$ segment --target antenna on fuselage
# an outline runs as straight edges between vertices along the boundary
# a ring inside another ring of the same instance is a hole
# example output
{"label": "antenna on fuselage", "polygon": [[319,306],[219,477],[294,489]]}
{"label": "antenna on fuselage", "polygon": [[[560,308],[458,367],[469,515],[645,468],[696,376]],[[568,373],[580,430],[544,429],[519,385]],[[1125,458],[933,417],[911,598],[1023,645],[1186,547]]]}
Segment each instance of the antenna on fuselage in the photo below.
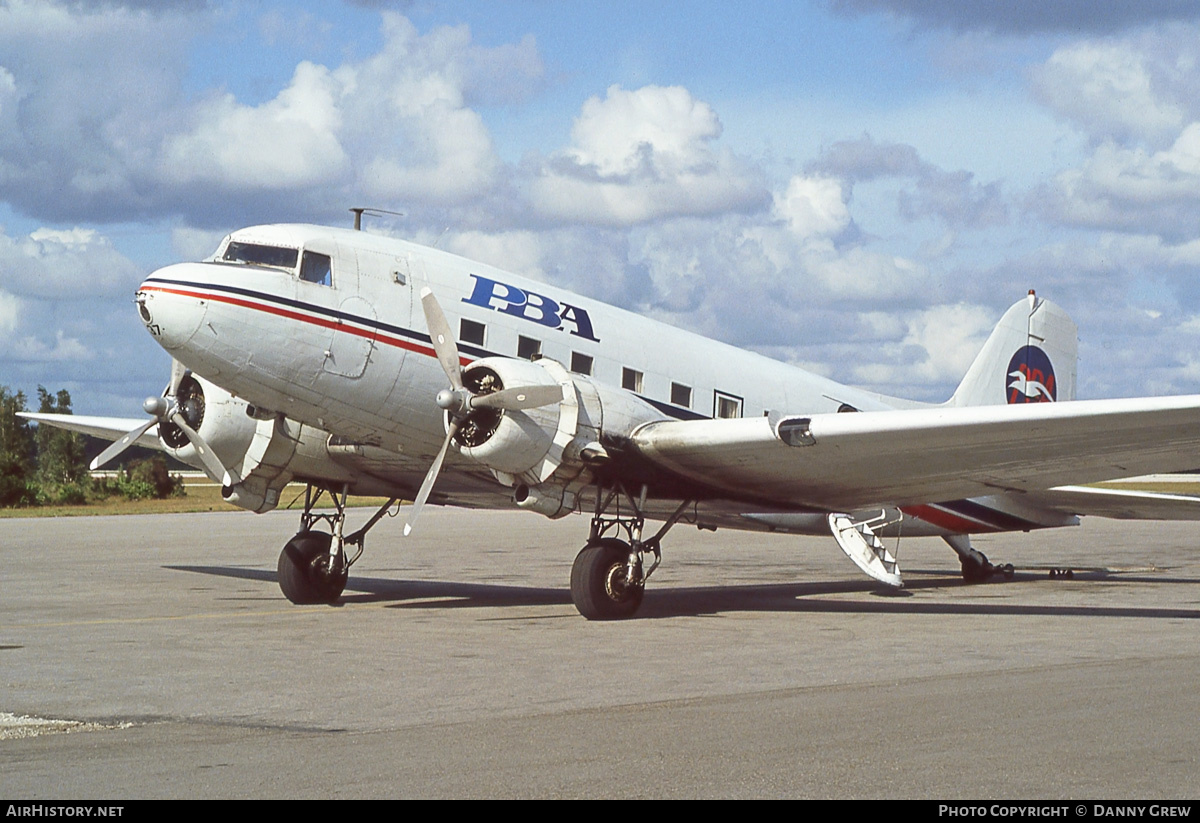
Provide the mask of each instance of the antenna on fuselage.
{"label": "antenna on fuselage", "polygon": [[362,231],[362,217],[364,213],[374,216],[391,215],[405,217],[405,213],[370,207],[353,207],[349,209],[354,215],[354,221],[353,228],[357,231]]}

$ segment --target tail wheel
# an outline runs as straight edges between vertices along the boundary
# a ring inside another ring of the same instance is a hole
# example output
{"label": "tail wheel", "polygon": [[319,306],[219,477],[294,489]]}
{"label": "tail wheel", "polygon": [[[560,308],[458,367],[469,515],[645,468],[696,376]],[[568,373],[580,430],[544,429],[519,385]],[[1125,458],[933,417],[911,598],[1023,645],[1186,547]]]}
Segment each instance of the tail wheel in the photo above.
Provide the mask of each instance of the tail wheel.
{"label": "tail wheel", "polygon": [[332,603],[341,595],[347,580],[347,569],[344,559],[331,557],[329,551],[333,535],[315,531],[301,531],[286,544],[279,557],[277,570],[280,588],[287,599],[296,604]]}
{"label": "tail wheel", "polygon": [[644,586],[641,581],[630,583],[627,578],[630,547],[624,542],[614,538],[605,538],[589,544],[581,550],[573,564],[571,578],[571,596],[578,610],[588,620],[606,620],[629,618],[639,609],[644,595]]}

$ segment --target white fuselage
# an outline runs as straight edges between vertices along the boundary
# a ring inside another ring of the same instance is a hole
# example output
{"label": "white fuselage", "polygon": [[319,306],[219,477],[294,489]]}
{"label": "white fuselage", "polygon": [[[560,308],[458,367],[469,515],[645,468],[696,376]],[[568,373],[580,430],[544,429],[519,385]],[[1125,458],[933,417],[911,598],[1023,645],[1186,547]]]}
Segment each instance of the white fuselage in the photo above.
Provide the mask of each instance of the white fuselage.
{"label": "white fuselage", "polygon": [[[423,286],[432,289],[458,338],[463,363],[485,357],[527,358],[533,351],[593,380],[638,397],[660,418],[757,417],[772,411],[815,414],[845,410],[875,410],[922,405],[842,385],[800,369],[578,295],[445,252],[361,232],[302,225],[252,227],[232,234],[209,261],[168,266],[150,275],[138,291],[143,320],[160,344],[184,365],[253,405],[324,430],[341,438],[385,449],[426,464],[445,438],[445,415],[433,399],[448,381],[431,348],[417,294]],[[812,525],[797,519],[793,526],[774,524],[788,530],[809,531]],[[265,263],[244,259],[276,252],[283,256]]]}
{"label": "white fuselage", "polygon": [[618,387],[630,371],[641,375],[634,393],[661,410],[663,418],[717,417],[722,398],[734,416],[759,416],[771,410],[811,413],[832,412],[845,404],[863,410],[917,405],[839,384],[801,369],[525,278],[437,250],[359,232],[312,227],[275,226],[241,231],[231,237],[333,251],[332,284],[302,282],[293,272],[262,266],[210,261],[169,266],[152,274],[140,288],[149,297],[150,329],[160,343],[181,362],[248,401],[344,436],[411,452],[436,449],[443,436],[442,414],[431,400],[447,382],[433,355],[414,292],[427,285],[437,294],[453,329],[465,318],[482,326],[482,345],[458,340],[465,361],[485,356],[518,357],[519,337],[537,342],[541,354],[571,368],[573,358],[589,358],[594,379]]}

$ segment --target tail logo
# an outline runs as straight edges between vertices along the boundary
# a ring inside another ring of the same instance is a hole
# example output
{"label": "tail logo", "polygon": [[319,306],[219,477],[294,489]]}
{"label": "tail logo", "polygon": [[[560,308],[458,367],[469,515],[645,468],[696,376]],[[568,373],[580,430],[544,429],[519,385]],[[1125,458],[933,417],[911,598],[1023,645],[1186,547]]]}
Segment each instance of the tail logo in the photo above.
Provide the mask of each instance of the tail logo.
{"label": "tail logo", "polygon": [[1025,346],[1016,352],[1008,364],[1006,399],[1009,404],[1041,402],[1054,402],[1056,398],[1056,380],[1054,370],[1049,358],[1043,350],[1035,346]]}

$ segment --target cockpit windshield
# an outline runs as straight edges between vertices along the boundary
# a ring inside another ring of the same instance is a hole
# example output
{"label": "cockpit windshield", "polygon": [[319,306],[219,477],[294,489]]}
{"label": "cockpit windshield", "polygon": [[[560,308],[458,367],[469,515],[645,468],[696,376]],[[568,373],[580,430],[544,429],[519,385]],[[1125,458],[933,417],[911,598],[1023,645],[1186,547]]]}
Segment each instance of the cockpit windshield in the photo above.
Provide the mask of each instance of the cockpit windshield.
{"label": "cockpit windshield", "polygon": [[294,271],[297,263],[298,255],[298,250],[289,248],[231,241],[222,256],[222,261],[257,266],[273,267]]}

